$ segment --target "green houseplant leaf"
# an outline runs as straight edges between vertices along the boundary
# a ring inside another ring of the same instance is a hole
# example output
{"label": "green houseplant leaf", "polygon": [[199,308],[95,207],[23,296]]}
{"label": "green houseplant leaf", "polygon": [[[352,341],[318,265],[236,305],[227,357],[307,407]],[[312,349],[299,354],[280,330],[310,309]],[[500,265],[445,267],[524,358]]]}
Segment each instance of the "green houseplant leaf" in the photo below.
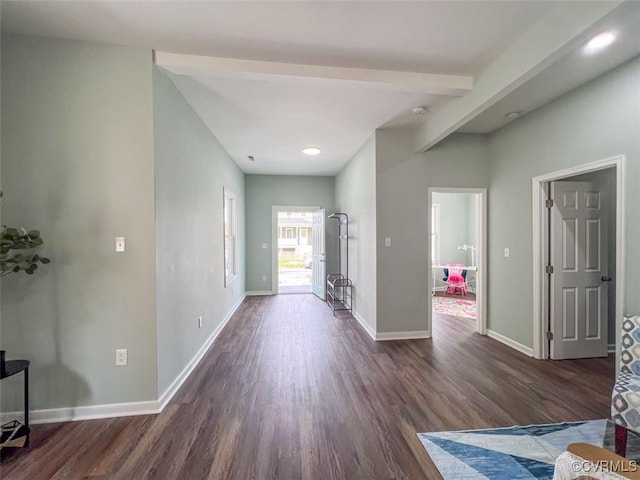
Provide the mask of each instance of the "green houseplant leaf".
{"label": "green houseplant leaf", "polygon": [[[29,251],[40,247],[44,243],[40,235],[40,231],[35,229],[27,231],[23,228],[10,227],[2,225],[0,233],[0,277],[23,271],[30,276],[38,269],[38,264],[46,264],[50,263],[50,259]],[[0,190],[0,199],[3,193]]]}

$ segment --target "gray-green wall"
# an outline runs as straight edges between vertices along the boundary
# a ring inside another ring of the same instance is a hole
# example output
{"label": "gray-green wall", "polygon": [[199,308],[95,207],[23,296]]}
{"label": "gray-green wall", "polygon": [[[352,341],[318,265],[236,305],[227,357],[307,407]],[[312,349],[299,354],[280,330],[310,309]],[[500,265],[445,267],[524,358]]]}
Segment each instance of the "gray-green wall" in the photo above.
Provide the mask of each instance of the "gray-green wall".
{"label": "gray-green wall", "polygon": [[[640,314],[640,249],[634,248],[640,235],[640,139],[640,58],[636,58],[611,72],[560,98],[545,107],[521,118],[492,135],[489,140],[489,152],[491,159],[491,187],[489,193],[489,287],[488,312],[489,328],[527,346],[532,346],[533,339],[532,316],[532,232],[531,179],[535,176],[624,154],[626,158],[626,238],[625,313]],[[511,256],[505,259],[502,253],[504,247],[509,247]]]}
{"label": "gray-green wall", "polygon": [[[310,176],[245,175],[246,208],[246,291],[251,292],[266,292],[272,290],[272,206],[318,206],[326,209],[328,216],[334,209],[334,177]],[[337,267],[334,249],[335,235],[329,221],[327,221],[327,234],[326,247],[328,272]],[[268,248],[262,249],[262,243],[266,243]],[[262,281],[262,275],[266,275],[267,281]]]}
{"label": "gray-green wall", "polygon": [[[31,277],[12,274],[2,279],[1,345],[9,357],[31,359],[31,409],[43,409],[153,400],[157,398],[156,359],[156,316],[152,72],[152,55],[148,50],[21,36],[3,36],[1,45],[2,67],[2,222],[6,224],[40,229],[45,242],[42,252],[53,260]],[[2,381],[3,410],[21,409],[21,378]],[[115,348],[129,349],[129,366],[115,367]],[[114,237],[126,236],[126,253],[114,252]]]}
{"label": "gray-green wall", "polygon": [[[338,211],[349,214],[349,276],[353,283],[353,311],[370,329],[370,333],[376,331],[377,327],[376,285],[378,273],[376,255],[377,242],[376,237],[376,187],[375,183],[376,143],[375,135],[372,135],[343,169],[336,179],[336,205]],[[346,265],[342,265],[342,272],[346,271]],[[335,220],[330,221],[335,224]]]}
{"label": "gray-green wall", "polygon": [[[245,293],[245,236],[244,175],[177,89],[168,76],[154,68],[153,80],[156,214],[157,281],[158,393],[161,396],[221,323],[232,308]],[[223,219],[223,187],[230,189],[236,195],[238,276],[228,287],[224,286]],[[202,316],[202,328],[198,328],[198,319]]]}
{"label": "gray-green wall", "polygon": [[[428,191],[429,187],[486,188],[489,184],[487,142],[485,137],[478,135],[453,135],[426,153],[414,153],[412,147],[412,132],[400,130],[379,130],[376,135],[377,167],[376,192],[377,216],[377,263],[378,273],[377,290],[378,332],[425,332],[427,328],[428,302],[428,256],[430,252],[428,217]],[[384,237],[392,237],[392,247],[384,247]]]}

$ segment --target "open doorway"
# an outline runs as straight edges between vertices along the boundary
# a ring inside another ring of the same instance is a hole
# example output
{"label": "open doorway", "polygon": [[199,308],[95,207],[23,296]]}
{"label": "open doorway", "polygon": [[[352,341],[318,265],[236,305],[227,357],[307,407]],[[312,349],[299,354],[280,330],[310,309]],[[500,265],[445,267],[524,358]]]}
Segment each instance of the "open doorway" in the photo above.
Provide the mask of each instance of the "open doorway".
{"label": "open doorway", "polygon": [[324,217],[323,210],[316,206],[272,206],[272,293],[314,293],[322,298],[324,294],[324,281],[318,283],[315,279],[324,274],[325,259],[324,242],[324,222],[319,222],[317,217]]}
{"label": "open doorway", "polygon": [[278,293],[312,293],[312,261],[313,257],[312,242],[312,210],[307,211],[278,211],[277,216],[277,254],[278,276]]}
{"label": "open doorway", "polygon": [[624,182],[624,156],[613,158],[533,178],[534,256],[534,357],[559,359],[570,358],[587,358],[603,356],[615,349],[618,337],[616,324],[622,317],[623,279],[622,268],[624,264],[623,238]]}
{"label": "open doorway", "polygon": [[462,188],[429,188],[429,214],[430,238],[428,263],[429,273],[429,302],[428,323],[429,331],[432,332],[433,322],[444,317],[468,324],[478,333],[486,334],[485,298],[485,271],[486,189]]}

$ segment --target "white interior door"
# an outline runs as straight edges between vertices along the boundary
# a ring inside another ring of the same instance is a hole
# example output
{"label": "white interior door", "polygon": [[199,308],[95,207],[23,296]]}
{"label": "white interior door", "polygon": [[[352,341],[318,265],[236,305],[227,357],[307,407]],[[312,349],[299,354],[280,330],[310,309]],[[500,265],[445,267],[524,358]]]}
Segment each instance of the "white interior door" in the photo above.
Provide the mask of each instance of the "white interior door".
{"label": "white interior door", "polygon": [[607,266],[608,244],[607,240],[606,197],[599,186],[589,182],[559,182],[551,182],[551,196],[553,203],[550,214],[550,262],[554,269],[550,277],[550,326],[553,337],[550,347],[551,358],[556,359],[601,357],[607,356],[607,325],[608,277]]}
{"label": "white interior door", "polygon": [[313,293],[323,300],[325,300],[326,274],[325,236],[325,210],[321,209],[313,212],[312,223],[312,270],[313,280],[312,289]]}

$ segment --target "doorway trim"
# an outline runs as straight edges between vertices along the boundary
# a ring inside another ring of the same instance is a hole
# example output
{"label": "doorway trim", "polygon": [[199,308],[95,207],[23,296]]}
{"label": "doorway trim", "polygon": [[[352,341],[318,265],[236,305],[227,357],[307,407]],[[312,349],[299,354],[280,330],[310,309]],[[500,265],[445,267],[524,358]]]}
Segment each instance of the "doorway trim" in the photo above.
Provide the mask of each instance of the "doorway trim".
{"label": "doorway trim", "polygon": [[465,188],[429,187],[428,192],[427,219],[429,236],[427,243],[428,288],[427,293],[428,300],[427,323],[427,330],[432,337],[432,313],[433,305],[431,292],[433,287],[433,270],[431,250],[431,214],[433,201],[432,197],[433,193],[445,193],[476,194],[476,223],[478,243],[477,250],[476,295],[476,332],[482,335],[487,335],[486,297],[487,263],[486,259],[487,205],[487,188]]}
{"label": "doorway trim", "polygon": [[283,206],[272,206],[272,239],[271,243],[272,247],[271,257],[272,261],[272,272],[271,279],[272,277],[271,293],[277,296],[279,288],[278,261],[278,212],[311,212],[319,210],[322,207],[316,206]]}
{"label": "doorway trim", "polygon": [[[549,359],[549,345],[545,337],[546,329],[545,312],[547,312],[548,300],[545,294],[547,279],[544,273],[545,265],[545,259],[548,255],[548,247],[546,239],[549,232],[546,222],[545,206],[549,182],[609,168],[616,168],[616,174],[616,295],[615,321],[617,333],[623,315],[624,301],[624,286],[626,254],[625,249],[625,234],[626,230],[625,211],[625,166],[626,158],[624,154],[617,156],[537,176],[532,178],[533,274],[533,357],[537,359]],[[619,346],[619,335],[616,335],[616,353]]]}

